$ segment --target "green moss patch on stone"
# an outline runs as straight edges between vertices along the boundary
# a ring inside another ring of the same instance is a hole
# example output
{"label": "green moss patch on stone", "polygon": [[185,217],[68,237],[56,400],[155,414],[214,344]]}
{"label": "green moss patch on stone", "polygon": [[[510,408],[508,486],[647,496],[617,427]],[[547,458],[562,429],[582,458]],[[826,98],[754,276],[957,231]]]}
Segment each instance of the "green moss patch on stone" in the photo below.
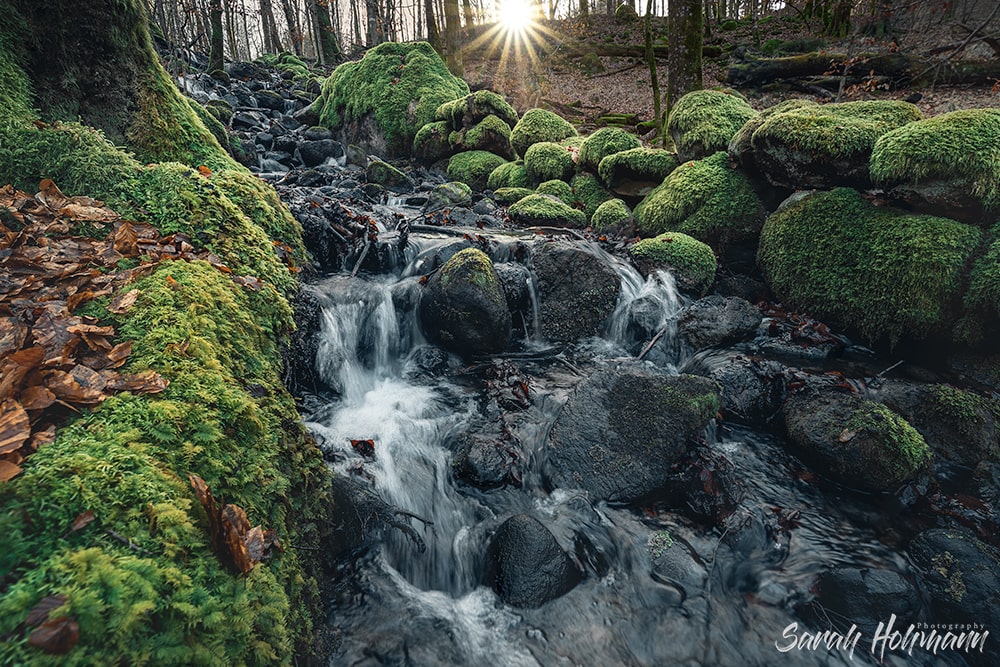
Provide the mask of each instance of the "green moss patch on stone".
{"label": "green moss patch on stone", "polygon": [[488,115],[473,126],[459,130],[452,131],[449,135],[449,143],[453,151],[486,150],[500,155],[506,159],[513,159],[514,154],[510,144],[510,134],[511,130],[508,124],[496,116]]}
{"label": "green moss patch on stone", "polygon": [[931,459],[931,452],[923,438],[905,419],[891,410],[883,404],[871,401],[863,401],[850,417],[840,438],[845,438],[863,432],[884,448],[871,454],[881,461],[878,467],[884,467],[889,470],[893,478],[904,479],[912,478],[917,471],[928,464]]}
{"label": "green moss patch on stone", "polygon": [[487,187],[491,190],[497,190],[503,188],[528,188],[530,184],[526,168],[522,160],[504,163],[495,168],[490,174],[487,181]]}
{"label": "green moss patch on stone", "polygon": [[511,144],[517,154],[523,157],[530,146],[536,143],[544,141],[555,142],[577,135],[577,131],[570,123],[551,111],[538,108],[527,110],[511,131]]}
{"label": "green moss patch on stone", "polygon": [[588,169],[596,173],[602,159],[613,154],[641,147],[641,142],[634,134],[618,127],[604,127],[586,137],[580,148],[577,162],[580,169]]}
{"label": "green moss patch on stone", "polygon": [[498,93],[488,90],[479,90],[469,94],[464,97],[446,102],[441,105],[435,110],[434,119],[448,122],[453,129],[472,126],[491,115],[496,117],[507,125],[509,131],[518,121],[518,116],[514,108]]}
{"label": "green moss patch on stone", "polygon": [[762,222],[762,205],[746,178],[739,172],[730,167],[727,154],[719,152],[703,160],[685,163],[676,169],[636,207],[635,214],[640,233],[645,236],[652,236],[668,231],[682,232],[708,244],[721,253],[731,244],[751,240],[756,236]]}
{"label": "green moss patch on stone", "polygon": [[402,171],[394,166],[381,160],[371,159],[366,169],[366,178],[368,183],[375,183],[383,186],[390,190],[407,192],[412,191],[414,184],[413,179]]}
{"label": "green moss patch on stone", "polygon": [[607,231],[620,229],[626,227],[631,226],[633,219],[632,214],[628,206],[623,200],[615,198],[604,202],[598,206],[591,219],[591,226],[598,231]]}
{"label": "green moss patch on stone", "polygon": [[509,207],[508,214],[513,220],[521,224],[532,226],[564,226],[582,228],[586,226],[587,220],[583,212],[571,207],[554,197],[541,194],[531,194],[517,201]]}
{"label": "green moss patch on stone", "polygon": [[378,129],[384,134],[389,150],[396,154],[409,154],[417,129],[434,120],[435,111],[444,102],[468,95],[469,89],[465,82],[451,75],[444,63],[427,42],[405,43],[384,42],[369,50],[362,60],[341,64],[324,82],[321,95],[313,108],[318,111],[322,124],[332,129],[338,129],[348,122],[359,121],[371,114]]}
{"label": "green moss patch on stone", "polygon": [[506,162],[501,156],[485,151],[475,150],[454,154],[448,162],[447,173],[450,180],[462,182],[468,185],[475,191],[481,191],[487,188],[491,173],[498,167]]}
{"label": "green moss patch on stone", "polygon": [[682,162],[701,158],[725,149],[736,132],[757,113],[740,94],[731,89],[694,91],[683,96],[672,109],[667,124],[667,130],[673,139],[679,158]]}
{"label": "green moss patch on stone", "polygon": [[573,201],[573,192],[569,184],[562,180],[554,179],[539,184],[535,191],[536,193],[554,196],[568,204]]}
{"label": "green moss patch on stone", "polygon": [[777,114],[805,107],[816,106],[814,101],[802,99],[789,99],[767,108],[753,116],[742,125],[731,138],[728,145],[728,152],[739,161],[745,167],[751,166],[744,163],[744,157],[752,151],[752,135],[768,119]]}
{"label": "green moss patch on stone", "polygon": [[581,172],[574,176],[570,183],[573,190],[573,201],[572,206],[583,211],[588,222],[600,205],[606,201],[614,198],[613,194],[602,185],[600,181],[595,175],[585,172]]}
{"label": "green moss patch on stone", "polygon": [[530,195],[535,194],[535,191],[528,188],[518,187],[501,187],[494,190],[494,199],[500,206],[508,206]]}
{"label": "green moss patch on stone", "polygon": [[529,181],[535,183],[556,179],[568,182],[571,178],[575,168],[572,151],[556,143],[544,141],[531,145],[524,154],[524,164]]}
{"label": "green moss patch on stone", "polygon": [[675,273],[678,283],[687,290],[702,296],[714,282],[717,268],[717,260],[710,246],[692,237],[682,233],[668,232],[653,238],[641,240],[629,249],[630,255],[645,276],[656,270],[669,270]]}
{"label": "green moss patch on stone", "polygon": [[613,188],[625,180],[647,181],[661,183],[679,164],[676,154],[667,150],[642,147],[631,149],[614,153],[603,158],[598,165],[598,173],[605,186]]}
{"label": "green moss patch on stone", "polygon": [[832,191],[810,195],[777,211],[767,219],[761,235],[758,261],[775,293],[787,305],[839,325],[857,329],[869,342],[884,339],[894,342],[903,337],[918,339],[947,332],[956,315],[957,305],[965,287],[972,256],[983,234],[979,229],[947,219],[907,214],[895,209],[871,205],[852,189],[840,188]]}
{"label": "green moss patch on stone", "polygon": [[415,158],[429,164],[450,156],[454,153],[450,140],[450,130],[447,121],[436,121],[422,126],[414,136],[412,153]]}

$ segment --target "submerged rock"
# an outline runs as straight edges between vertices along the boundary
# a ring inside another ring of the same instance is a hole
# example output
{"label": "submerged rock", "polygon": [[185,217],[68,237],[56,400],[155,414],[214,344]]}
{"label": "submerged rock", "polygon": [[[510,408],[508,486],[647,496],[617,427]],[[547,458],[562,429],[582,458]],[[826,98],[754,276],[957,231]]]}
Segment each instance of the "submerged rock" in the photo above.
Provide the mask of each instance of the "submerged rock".
{"label": "submerged rock", "polygon": [[848,619],[841,631],[845,631],[854,622],[865,636],[873,636],[879,623],[886,623],[893,613],[898,617],[896,625],[904,627],[916,620],[920,609],[920,597],[916,588],[900,574],[892,570],[871,568],[839,567],[822,574],[817,582],[818,596],[824,608],[836,613],[837,617]]}
{"label": "submerged rock", "polygon": [[517,607],[535,608],[568,592],[580,581],[582,575],[570,558],[562,549],[550,531],[536,519],[528,515],[518,514],[505,521],[497,530],[487,552],[487,564],[483,582],[492,587],[504,602]]}

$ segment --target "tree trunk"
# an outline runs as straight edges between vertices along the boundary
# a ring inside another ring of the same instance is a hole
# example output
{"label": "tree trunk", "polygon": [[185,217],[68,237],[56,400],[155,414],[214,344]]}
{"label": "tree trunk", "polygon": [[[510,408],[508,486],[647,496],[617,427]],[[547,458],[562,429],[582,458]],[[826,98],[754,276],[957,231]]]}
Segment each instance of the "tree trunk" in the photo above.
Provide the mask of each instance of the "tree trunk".
{"label": "tree trunk", "polygon": [[463,10],[466,30],[467,29],[471,28],[476,22],[471,0],[463,0]]}
{"label": "tree trunk", "polygon": [[262,23],[264,34],[264,50],[273,53],[277,53],[282,50],[282,46],[275,18],[271,0],[260,0],[260,8]]}
{"label": "tree trunk", "polygon": [[447,52],[447,66],[454,76],[461,78],[464,73],[462,60],[460,30],[460,14],[458,0],[445,0],[445,37]]}
{"label": "tree trunk", "polygon": [[424,5],[425,19],[427,26],[427,40],[439,55],[443,54],[443,50],[440,36],[433,8],[433,0],[424,0]]}
{"label": "tree trunk", "polygon": [[221,0],[211,0],[210,11],[210,25],[211,29],[210,38],[210,50],[208,70],[211,72],[224,69],[224,63],[223,14]]}
{"label": "tree trunk", "polygon": [[322,64],[331,64],[335,61],[339,51],[332,25],[327,4],[329,0],[311,0],[316,29],[317,49],[317,57]]}
{"label": "tree trunk", "polygon": [[579,17],[584,18],[589,17],[589,0],[579,0],[578,7]]}
{"label": "tree trunk", "polygon": [[297,55],[301,55],[303,36],[296,12],[292,6],[291,0],[281,0],[282,8],[285,18],[293,51]]}
{"label": "tree trunk", "polygon": [[703,33],[701,0],[669,0],[668,5],[670,39],[668,61],[667,110],[668,114],[679,99],[688,92],[702,89],[702,45]]}
{"label": "tree trunk", "polygon": [[381,41],[379,38],[379,9],[377,0],[365,0],[366,17],[367,21],[367,45],[370,47],[376,45]]}
{"label": "tree trunk", "polygon": [[658,133],[662,133],[661,103],[659,82],[658,79],[655,54],[653,49],[652,26],[653,0],[647,0],[647,5],[644,23],[645,51],[645,59],[650,72],[653,95],[654,119],[656,123]]}

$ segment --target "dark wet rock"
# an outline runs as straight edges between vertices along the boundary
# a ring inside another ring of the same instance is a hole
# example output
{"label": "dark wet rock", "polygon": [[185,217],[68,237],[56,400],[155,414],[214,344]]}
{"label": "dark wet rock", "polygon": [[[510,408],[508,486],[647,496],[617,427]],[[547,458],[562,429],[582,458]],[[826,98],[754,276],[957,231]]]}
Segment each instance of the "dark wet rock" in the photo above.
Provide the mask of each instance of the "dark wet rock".
{"label": "dark wet rock", "polygon": [[648,340],[657,335],[664,323],[664,310],[662,302],[654,296],[648,295],[643,295],[636,298],[629,304],[627,314],[629,331],[636,340]]}
{"label": "dark wet rock", "polygon": [[316,393],[324,389],[325,385],[317,372],[315,362],[318,349],[322,315],[322,306],[315,293],[310,288],[302,288],[293,301],[293,313],[296,326],[284,354],[284,384],[295,395],[300,396],[307,392]]}
{"label": "dark wet rock", "polygon": [[[920,572],[920,579],[931,600],[935,620],[940,623],[980,624],[979,632],[995,630],[1000,624],[1000,553],[997,548],[978,539],[965,530],[931,529],[918,534],[909,545],[908,552],[914,564]],[[987,640],[982,653],[973,650],[967,654],[974,665],[1000,665],[1000,644]]]}
{"label": "dark wet rock", "polygon": [[518,455],[514,443],[502,441],[496,438],[491,438],[470,434],[462,434],[452,463],[455,477],[471,485],[485,489],[494,488],[514,482],[518,477],[517,467]]}
{"label": "dark wet rock", "polygon": [[725,297],[714,295],[698,300],[681,312],[678,322],[678,333],[687,344],[696,349],[732,343],[744,338],[756,331],[762,320],[762,313],[752,304],[737,297]]}
{"label": "dark wet rock", "polygon": [[414,182],[409,176],[392,165],[377,159],[373,159],[368,164],[366,171],[366,176],[369,183],[376,183],[395,193],[408,193],[413,191],[414,187]]}
{"label": "dark wet rock", "polygon": [[351,143],[347,148],[346,154],[347,160],[347,164],[359,166],[363,168],[367,168],[369,160],[368,154],[360,147]]}
{"label": "dark wet rock", "polygon": [[453,181],[435,186],[427,198],[427,201],[424,207],[425,211],[435,211],[456,206],[466,206],[472,203],[472,191],[470,187],[464,183]]}
{"label": "dark wet rock", "polygon": [[429,345],[422,345],[413,349],[408,356],[404,365],[404,376],[410,379],[425,377],[439,377],[449,370],[450,359],[448,353],[438,347]]}
{"label": "dark wet rock", "polygon": [[871,491],[893,491],[902,484],[915,478],[931,460],[930,450],[921,435],[904,419],[884,405],[849,394],[828,391],[816,392],[809,391],[790,396],[784,403],[785,420],[791,442],[802,455],[821,472],[847,485]]}
{"label": "dark wet rock", "polygon": [[291,136],[286,133],[278,134],[280,126],[275,125],[271,127],[271,132],[275,137],[273,145],[273,150],[284,152],[291,154],[295,153],[296,149],[298,145],[294,137]]}
{"label": "dark wet rock", "polygon": [[342,145],[337,141],[330,139],[324,139],[313,141],[305,141],[298,144],[296,155],[306,167],[314,167],[323,163],[328,159],[338,160],[344,157],[344,150]]}
{"label": "dark wet rock", "polygon": [[272,134],[265,132],[261,132],[256,135],[255,140],[255,144],[262,147],[266,150],[270,150],[273,145],[274,140],[274,136]]}
{"label": "dark wet rock", "polygon": [[234,114],[231,123],[234,130],[257,130],[266,128],[268,125],[268,118],[262,113],[255,111],[239,111]]}
{"label": "dark wet rock", "polygon": [[285,107],[285,99],[278,93],[271,90],[262,90],[257,92],[254,96],[257,103],[258,107],[278,111],[283,111]]}
{"label": "dark wet rock", "polygon": [[269,160],[277,163],[287,168],[291,168],[293,164],[294,160],[293,156],[289,153],[282,151],[267,151],[264,156],[264,160]]}
{"label": "dark wet rock", "polygon": [[845,632],[851,623],[856,624],[864,636],[873,637],[879,623],[886,623],[894,613],[897,617],[897,625],[904,627],[916,620],[921,607],[919,594],[914,586],[896,571],[886,569],[839,567],[821,574],[817,583],[817,595],[824,609],[834,613],[825,616],[835,619],[844,619],[836,627]]}
{"label": "dark wet rock", "polygon": [[574,390],[554,423],[548,439],[546,473],[551,484],[556,487],[584,489],[595,500],[603,499],[614,502],[633,502],[662,487],[667,480],[670,468],[687,450],[691,441],[717,413],[719,405],[718,389],[714,382],[692,375],[670,376],[651,373],[638,369],[600,371],[580,383]]}
{"label": "dark wet rock", "polygon": [[717,382],[721,388],[721,412],[726,420],[755,424],[766,423],[780,411],[785,394],[784,367],[777,362],[738,354],[726,354],[722,359],[710,357],[703,359],[696,357],[684,367],[684,371],[709,378]]}
{"label": "dark wet rock", "polygon": [[332,134],[329,129],[322,126],[311,126],[303,132],[303,136],[307,140],[313,141],[329,139],[333,138]]}
{"label": "dark wet rock", "polygon": [[509,310],[513,312],[530,309],[531,303],[529,286],[530,272],[523,265],[507,262],[494,264]]}
{"label": "dark wet rock", "polygon": [[231,62],[225,64],[225,71],[231,78],[242,79],[249,79],[258,75],[257,67],[251,62]]}
{"label": "dark wet rock", "polygon": [[518,514],[507,520],[497,529],[487,552],[487,563],[484,582],[492,587],[504,602],[516,607],[535,608],[568,592],[580,581],[581,574],[548,529],[536,519],[528,515]]}
{"label": "dark wet rock", "polygon": [[620,281],[616,272],[609,264],[593,253],[567,243],[549,242],[534,250],[532,261],[536,277],[540,305],[541,334],[544,338],[556,341],[574,341],[597,334],[607,318],[614,310],[620,291]]}
{"label": "dark wet rock", "polygon": [[448,260],[427,282],[420,306],[420,318],[423,329],[429,339],[463,356],[497,352],[505,349],[511,333],[511,315],[501,288],[499,279],[490,259],[480,250],[470,248],[461,251]]}
{"label": "dark wet rock", "polygon": [[670,535],[666,530],[651,534],[647,543],[652,567],[651,575],[654,580],[679,587],[688,595],[697,594],[704,588],[708,574],[705,565],[701,559],[687,543]]}

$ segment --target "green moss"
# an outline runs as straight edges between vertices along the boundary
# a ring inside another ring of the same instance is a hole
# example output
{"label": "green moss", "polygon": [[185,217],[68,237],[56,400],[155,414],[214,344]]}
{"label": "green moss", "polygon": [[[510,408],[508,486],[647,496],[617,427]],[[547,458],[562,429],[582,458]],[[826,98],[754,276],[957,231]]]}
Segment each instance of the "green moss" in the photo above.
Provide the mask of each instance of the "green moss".
{"label": "green moss", "polygon": [[663,181],[679,164],[676,154],[662,149],[640,147],[611,154],[601,160],[598,167],[598,173],[603,183],[608,187],[614,187],[626,180],[649,181],[659,183]]}
{"label": "green moss", "polygon": [[528,188],[530,182],[524,162],[521,160],[513,162],[507,162],[496,167],[489,175],[487,183],[487,188],[491,190],[497,190],[503,188]]}
{"label": "green moss", "polygon": [[513,151],[510,145],[510,128],[503,120],[493,115],[489,115],[467,129],[454,131],[449,134],[449,143],[453,151],[486,150],[508,158],[514,158]]}
{"label": "green moss", "polygon": [[473,193],[471,188],[464,183],[458,182],[448,182],[436,186],[428,196],[428,200],[425,206],[425,210],[438,210],[454,206],[468,206],[472,204],[472,199]]}
{"label": "green moss", "polygon": [[586,75],[596,74],[605,71],[604,65],[599,56],[596,53],[590,52],[580,58],[577,62],[581,72]]}
{"label": "green moss", "polygon": [[444,265],[441,270],[441,283],[444,287],[458,276],[483,289],[485,294],[498,303],[503,303],[505,299],[491,260],[483,251],[475,248],[466,248],[453,255]]}
{"label": "green moss", "polygon": [[613,199],[614,195],[603,186],[597,177],[589,173],[582,172],[574,176],[570,183],[573,190],[573,207],[582,210],[589,221],[600,205],[606,201]]}
{"label": "green moss", "polygon": [[500,206],[508,206],[530,195],[535,194],[535,191],[528,188],[518,187],[501,187],[494,190],[494,199]]}
{"label": "green moss", "polygon": [[880,403],[865,400],[852,414],[844,428],[849,433],[863,433],[877,445],[878,449],[870,449],[864,453],[876,460],[871,463],[874,469],[888,471],[892,479],[889,483],[910,479],[922,468],[929,463],[932,457],[930,449],[921,435],[902,417]]}
{"label": "green moss", "polygon": [[678,281],[690,291],[703,295],[714,282],[717,268],[717,260],[710,246],[684,234],[668,232],[651,239],[641,240],[630,248],[629,253],[632,258],[645,274],[662,269],[671,270],[677,275]]}
{"label": "green moss", "polygon": [[506,125],[509,133],[510,129],[517,123],[518,117],[516,111],[501,95],[489,90],[478,90],[464,97],[446,102],[441,105],[435,110],[434,119],[448,122],[451,128],[456,130],[465,127],[470,127],[491,115],[496,117]]}
{"label": "green moss", "polygon": [[449,140],[450,131],[447,121],[438,121],[423,125],[414,136],[412,153],[415,158],[429,164],[450,156],[454,151]]}
{"label": "green moss", "polygon": [[572,152],[556,143],[550,142],[539,142],[530,146],[524,154],[524,164],[529,180],[534,183],[538,183],[555,179],[569,181],[573,174],[574,164]]}
{"label": "green moss", "polygon": [[535,192],[539,194],[544,194],[554,196],[567,204],[573,201],[573,192],[569,184],[562,180],[554,179],[543,182],[536,188]]}
{"label": "green moss", "polygon": [[1000,223],[996,223],[988,232],[986,251],[976,260],[972,270],[969,286],[963,301],[967,314],[966,319],[969,330],[958,339],[970,344],[977,344],[989,339],[1000,325]]}
{"label": "green moss", "polygon": [[768,119],[774,115],[801,108],[816,106],[816,103],[810,100],[798,99],[789,99],[767,108],[753,116],[742,125],[731,138],[728,145],[728,151],[740,160],[752,150],[752,137],[754,132]]}
{"label": "green moss", "polygon": [[409,154],[417,130],[434,119],[434,112],[442,103],[467,95],[470,90],[465,82],[453,76],[430,45],[425,42],[407,43],[384,42],[369,50],[362,60],[341,64],[324,82],[321,95],[313,107],[319,114],[322,124],[332,129],[338,129],[346,123],[358,121],[371,113],[377,126],[384,135],[390,151],[399,154]]}
{"label": "green moss", "polygon": [[642,142],[635,135],[623,129],[616,127],[605,127],[598,130],[586,138],[580,148],[579,155],[577,162],[581,169],[588,169],[597,173],[601,160],[610,155],[640,147]]}
{"label": "green moss", "polygon": [[475,151],[467,151],[453,155],[449,161],[447,169],[448,176],[450,180],[466,183],[474,190],[479,191],[486,189],[490,175],[498,167],[506,162],[503,158],[487,151],[473,150]]}
{"label": "green moss", "polygon": [[758,261],[774,291],[785,304],[841,326],[853,327],[870,341],[886,339],[893,343],[902,337],[919,338],[947,332],[955,317],[956,305],[964,289],[970,261],[983,233],[976,228],[947,219],[906,214],[891,208],[872,206],[853,190],[844,188],[812,195],[779,210],[768,218],[761,235]]}
{"label": "green moss", "polygon": [[555,197],[541,194],[531,194],[517,201],[508,208],[508,214],[512,219],[521,224],[533,226],[566,226],[580,228],[586,227],[587,221],[584,213],[567,205]]}
{"label": "green moss", "polygon": [[30,83],[22,68],[25,58],[23,51],[23,36],[27,28],[20,16],[6,7],[0,6],[4,11],[0,12],[0,97],[3,101],[3,108],[0,112],[0,123],[4,120],[29,120],[32,116],[32,99]]}
{"label": "green moss", "polygon": [[412,191],[414,184],[413,179],[399,169],[388,163],[377,159],[371,159],[366,170],[366,174],[367,182],[380,184],[391,190],[395,190]]}
{"label": "green moss", "polygon": [[625,24],[633,22],[638,19],[638,15],[634,7],[630,4],[626,3],[621,3],[615,10],[615,21],[620,24]]}
{"label": "green moss", "polygon": [[533,144],[544,141],[557,142],[578,134],[575,128],[567,121],[550,111],[536,108],[527,111],[515,125],[511,133],[511,143],[517,155],[524,156],[528,148]]}
{"label": "green moss", "polygon": [[726,90],[700,90],[685,94],[674,106],[667,121],[667,129],[673,139],[680,161],[686,161],[704,157],[725,149],[736,132],[757,113],[738,92]]}
{"label": "green moss", "polygon": [[872,179],[879,185],[890,186],[901,183],[915,184],[930,180],[959,180],[965,183],[970,194],[981,200],[986,210],[1000,209],[1000,109],[985,108],[960,110],[909,124],[882,135],[875,144],[870,163]]}
{"label": "green moss", "polygon": [[617,229],[632,224],[632,215],[627,205],[623,200],[615,198],[604,202],[596,209],[591,219],[591,226],[598,231],[605,231]]}
{"label": "green moss", "polygon": [[636,207],[635,214],[640,232],[646,237],[669,231],[682,232],[708,244],[721,253],[731,244],[753,239],[760,228],[762,213],[761,202],[744,176],[730,167],[727,154],[720,152],[699,161],[685,163],[676,169]]}

